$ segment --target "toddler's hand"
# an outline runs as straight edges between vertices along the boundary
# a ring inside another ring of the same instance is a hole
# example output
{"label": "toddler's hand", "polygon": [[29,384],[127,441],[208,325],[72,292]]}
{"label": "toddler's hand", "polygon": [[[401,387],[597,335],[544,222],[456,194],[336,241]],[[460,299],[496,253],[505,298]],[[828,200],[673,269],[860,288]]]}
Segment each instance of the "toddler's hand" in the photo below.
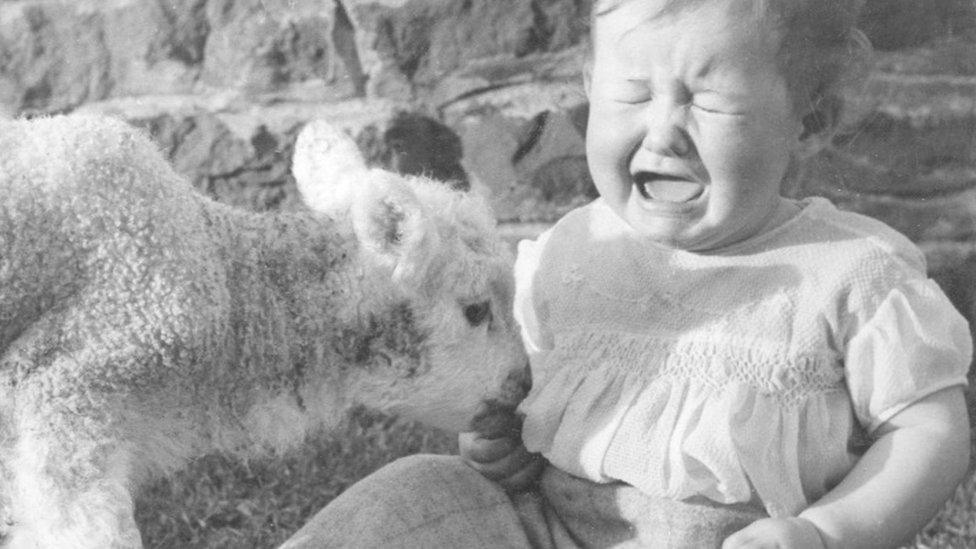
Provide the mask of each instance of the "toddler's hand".
{"label": "toddler's hand", "polygon": [[805,519],[792,517],[783,519],[765,518],[757,521],[728,537],[722,545],[722,549],[826,549],[816,525]]}
{"label": "toddler's hand", "polygon": [[507,492],[519,492],[531,488],[542,471],[546,461],[540,455],[529,453],[522,443],[521,438],[522,418],[511,414],[506,420],[506,429],[492,429],[491,433],[465,432],[459,434],[459,453],[467,464],[489,479],[499,483]]}

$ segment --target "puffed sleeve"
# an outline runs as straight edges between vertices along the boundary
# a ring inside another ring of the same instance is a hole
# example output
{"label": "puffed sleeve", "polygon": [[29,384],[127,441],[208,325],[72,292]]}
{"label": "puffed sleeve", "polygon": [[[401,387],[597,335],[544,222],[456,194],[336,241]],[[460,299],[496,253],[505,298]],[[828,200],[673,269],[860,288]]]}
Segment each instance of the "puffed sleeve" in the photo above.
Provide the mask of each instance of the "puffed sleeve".
{"label": "puffed sleeve", "polygon": [[845,353],[845,365],[847,381],[857,419],[872,432],[883,423],[911,404],[943,388],[967,384],[966,376],[972,354],[972,342],[967,322],[933,281],[920,277],[913,277],[900,283],[888,293],[874,313],[850,340]]}
{"label": "puffed sleeve", "polygon": [[514,309],[514,317],[520,326],[523,343],[529,356],[533,356],[552,347],[552,337],[545,325],[544,316],[538,309],[541,300],[535,290],[535,286],[541,253],[548,239],[550,230],[541,235],[534,241],[524,240],[519,243],[514,270],[515,282]]}

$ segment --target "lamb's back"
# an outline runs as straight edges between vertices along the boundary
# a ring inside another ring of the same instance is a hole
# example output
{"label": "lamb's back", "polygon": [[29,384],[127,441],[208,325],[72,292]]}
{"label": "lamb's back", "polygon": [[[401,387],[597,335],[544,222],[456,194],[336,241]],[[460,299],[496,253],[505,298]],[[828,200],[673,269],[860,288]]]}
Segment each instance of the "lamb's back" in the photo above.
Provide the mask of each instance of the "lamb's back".
{"label": "lamb's back", "polygon": [[0,234],[0,356],[15,339],[25,337],[39,321],[63,334],[64,344],[76,347],[97,343],[108,357],[143,339],[147,345],[160,345],[196,332],[204,318],[219,317],[226,297],[221,294],[223,267],[215,250],[205,211],[213,205],[175,174],[152,142],[139,131],[122,122],[101,117],[61,116],[52,118],[0,122]]}

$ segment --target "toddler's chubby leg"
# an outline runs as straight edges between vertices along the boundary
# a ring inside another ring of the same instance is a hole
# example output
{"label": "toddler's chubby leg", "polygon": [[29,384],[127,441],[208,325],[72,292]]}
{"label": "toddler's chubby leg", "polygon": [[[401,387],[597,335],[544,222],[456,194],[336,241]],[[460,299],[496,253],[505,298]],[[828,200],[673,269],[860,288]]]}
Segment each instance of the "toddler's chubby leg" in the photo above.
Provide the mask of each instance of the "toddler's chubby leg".
{"label": "toddler's chubby leg", "polygon": [[512,502],[500,486],[486,479],[455,456],[417,455],[399,459],[355,484],[324,508],[279,549],[376,548],[462,547],[469,548],[529,548],[530,544]]}

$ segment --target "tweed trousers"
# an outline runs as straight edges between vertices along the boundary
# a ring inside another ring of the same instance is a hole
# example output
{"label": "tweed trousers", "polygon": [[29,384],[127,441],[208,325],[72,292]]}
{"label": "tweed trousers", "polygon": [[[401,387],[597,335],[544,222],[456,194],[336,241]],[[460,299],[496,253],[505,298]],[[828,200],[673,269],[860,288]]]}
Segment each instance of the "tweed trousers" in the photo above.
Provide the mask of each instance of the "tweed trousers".
{"label": "tweed trousers", "polygon": [[415,455],[397,460],[357,483],[325,507],[283,545],[280,549],[371,548],[571,549],[584,548],[704,548],[720,546],[725,537],[767,514],[757,505],[720,505],[707,501],[677,501],[650,497],[625,484],[600,484],[574,477],[550,466],[544,471],[537,490],[511,495],[466,465],[458,456]]}

